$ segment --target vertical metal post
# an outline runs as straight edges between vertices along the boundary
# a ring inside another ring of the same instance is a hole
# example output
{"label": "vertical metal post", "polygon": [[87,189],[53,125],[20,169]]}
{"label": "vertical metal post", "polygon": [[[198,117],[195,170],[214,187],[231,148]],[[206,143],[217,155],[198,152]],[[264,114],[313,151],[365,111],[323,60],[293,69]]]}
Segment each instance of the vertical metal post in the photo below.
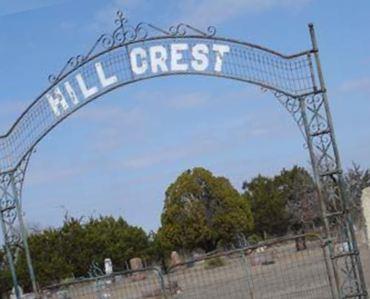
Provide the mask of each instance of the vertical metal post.
{"label": "vertical metal post", "polygon": [[[359,253],[351,215],[348,209],[348,201],[344,182],[343,178],[341,161],[335,136],[333,122],[328,102],[326,91],[326,87],[322,71],[315,32],[313,24],[309,24],[309,29],[315,61],[321,89],[323,101],[327,119],[328,126],[330,130],[331,141],[337,169],[336,168],[336,173],[338,180],[337,184],[339,189],[339,195],[343,210],[343,216],[338,217],[343,217],[344,221],[344,227],[343,227],[345,236],[351,250],[354,254],[351,259],[353,269],[352,269],[355,279],[358,271],[358,277],[360,285],[358,286],[361,298],[368,298],[365,280]],[[351,282],[357,284],[356,280]]]}
{"label": "vertical metal post", "polygon": [[[156,273],[159,280],[161,291],[161,298],[167,299],[166,289],[165,284],[164,278],[161,270],[156,269],[152,270]],[[169,289],[171,289],[170,282],[169,280]],[[170,275],[170,272],[167,274]]]}
{"label": "vertical metal post", "polygon": [[20,203],[20,195],[15,183],[14,174],[11,174],[11,178],[10,176],[11,181],[12,189],[15,202],[19,225],[21,238],[22,240],[23,245],[27,263],[28,270],[30,277],[33,292],[37,296],[38,292],[37,287],[36,280],[31,257],[28,242],[28,235],[25,223],[23,217],[23,215]]}
{"label": "vertical metal post", "polygon": [[16,274],[14,260],[11,251],[10,244],[8,240],[7,241],[8,237],[6,233],[6,226],[3,214],[3,211],[0,211],[0,219],[3,236],[5,245],[4,245],[6,253],[8,264],[11,273],[15,294],[16,298],[18,299],[22,298],[20,296],[20,291],[19,291],[17,275]]}
{"label": "vertical metal post", "polygon": [[[318,167],[313,147],[312,140],[310,137],[310,133],[308,121],[307,119],[305,98],[300,98],[299,101],[303,124],[305,132],[307,145],[309,152],[312,168],[314,178],[317,188],[318,196],[322,217],[324,222],[325,234],[325,238],[328,243],[330,256],[334,254],[333,245],[329,238],[330,233],[329,222],[327,216],[326,207],[323,199],[321,182],[318,173]],[[335,291],[340,289],[338,275],[335,267],[331,268],[328,259],[327,254],[325,249],[323,249],[326,266],[328,272],[331,291],[334,298],[340,295]],[[331,271],[332,269],[334,276],[334,282],[331,276]]]}
{"label": "vertical metal post", "polygon": [[246,274],[246,281],[248,286],[249,292],[251,299],[253,299],[255,298],[254,293],[254,285],[253,281],[252,268],[248,258],[245,253],[244,249],[240,250],[243,267],[245,268]]}

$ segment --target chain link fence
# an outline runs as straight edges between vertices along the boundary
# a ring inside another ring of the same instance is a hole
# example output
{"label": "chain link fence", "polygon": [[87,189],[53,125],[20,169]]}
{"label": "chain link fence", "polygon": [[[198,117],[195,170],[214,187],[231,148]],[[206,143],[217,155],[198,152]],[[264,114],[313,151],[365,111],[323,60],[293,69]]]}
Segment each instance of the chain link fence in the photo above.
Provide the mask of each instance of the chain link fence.
{"label": "chain link fence", "polygon": [[161,298],[174,299],[208,299],[212,298],[227,299],[285,298],[320,299],[333,298],[329,276],[329,272],[325,262],[325,247],[317,236],[307,235],[300,237],[300,241],[304,243],[304,250],[297,247],[297,237],[287,238],[237,250],[214,254],[174,266],[165,273],[155,268],[124,272],[92,279],[80,280],[47,288],[42,291],[42,298],[59,299],[85,299],[89,298],[100,299],[106,298],[117,299],[157,299]]}
{"label": "chain link fence", "polygon": [[45,299],[88,299],[92,298],[96,299],[131,298],[163,298],[165,288],[162,274],[158,269],[152,268],[138,271],[128,271],[119,273],[115,273],[111,275],[94,278],[77,280],[73,282],[59,285],[52,286],[43,290],[41,297]]}

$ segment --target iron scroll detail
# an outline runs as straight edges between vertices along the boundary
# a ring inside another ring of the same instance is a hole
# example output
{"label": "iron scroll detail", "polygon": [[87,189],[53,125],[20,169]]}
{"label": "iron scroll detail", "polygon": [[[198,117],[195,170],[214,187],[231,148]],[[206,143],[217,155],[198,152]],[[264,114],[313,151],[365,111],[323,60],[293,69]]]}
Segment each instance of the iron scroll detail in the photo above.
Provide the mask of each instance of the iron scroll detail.
{"label": "iron scroll detail", "polygon": [[167,29],[163,29],[150,23],[141,22],[134,26],[130,24],[122,11],[117,11],[115,21],[116,29],[111,33],[105,33],[100,36],[88,52],[84,55],[81,54],[70,57],[64,67],[56,74],[51,74],[48,78],[50,83],[54,84],[60,80],[65,74],[76,69],[93,56],[105,51],[133,42],[143,41],[146,39],[153,37],[173,37],[171,38],[191,36],[196,37],[210,38],[215,36],[217,32],[216,27],[212,26],[207,27],[206,31],[197,28],[185,23],[181,23],[171,26]]}

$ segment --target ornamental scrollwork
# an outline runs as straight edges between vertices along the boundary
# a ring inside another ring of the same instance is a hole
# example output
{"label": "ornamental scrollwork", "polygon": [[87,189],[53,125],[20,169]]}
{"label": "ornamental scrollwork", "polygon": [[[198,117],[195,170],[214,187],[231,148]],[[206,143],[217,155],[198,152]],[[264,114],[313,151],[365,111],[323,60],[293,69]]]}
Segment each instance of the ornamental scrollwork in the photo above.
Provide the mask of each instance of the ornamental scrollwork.
{"label": "ornamental scrollwork", "polygon": [[88,52],[84,55],[79,55],[71,57],[59,73],[49,75],[49,83],[54,84],[60,80],[63,76],[79,67],[93,56],[116,47],[122,46],[137,41],[143,41],[147,39],[158,37],[173,37],[171,38],[192,36],[197,37],[211,37],[215,36],[217,31],[214,26],[210,26],[204,31],[188,24],[182,23],[171,26],[166,30],[151,24],[142,22],[134,26],[130,25],[127,18],[126,18],[121,10],[116,13],[116,18],[114,22],[117,28],[111,33],[105,33],[100,36]]}

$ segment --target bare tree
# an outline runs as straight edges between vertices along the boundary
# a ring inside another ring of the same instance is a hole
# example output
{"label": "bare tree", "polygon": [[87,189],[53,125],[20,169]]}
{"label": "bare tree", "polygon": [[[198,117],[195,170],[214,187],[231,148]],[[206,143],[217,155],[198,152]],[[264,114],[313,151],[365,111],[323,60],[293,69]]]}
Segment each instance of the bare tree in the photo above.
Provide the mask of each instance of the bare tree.
{"label": "bare tree", "polygon": [[362,190],[370,186],[370,169],[362,169],[359,164],[353,163],[351,168],[349,168],[345,174],[345,179],[349,200],[350,207],[355,223],[358,227],[362,227],[364,224],[364,216],[362,212]]}

